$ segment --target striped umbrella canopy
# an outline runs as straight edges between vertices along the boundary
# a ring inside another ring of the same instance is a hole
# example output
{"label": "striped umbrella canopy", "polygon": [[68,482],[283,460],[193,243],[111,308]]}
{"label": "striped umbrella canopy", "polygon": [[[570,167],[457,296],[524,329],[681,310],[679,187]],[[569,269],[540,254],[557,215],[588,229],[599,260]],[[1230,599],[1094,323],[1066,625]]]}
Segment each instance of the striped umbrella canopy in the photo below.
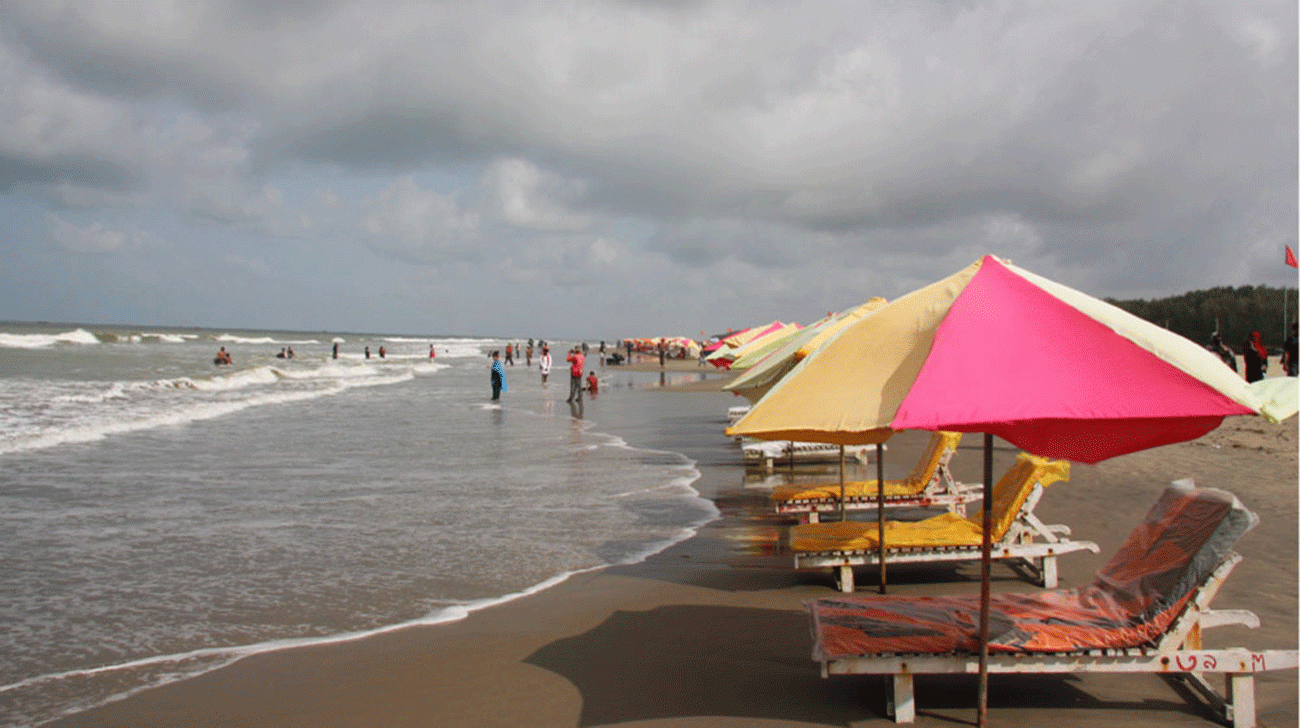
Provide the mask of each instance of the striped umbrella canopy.
{"label": "striped umbrella canopy", "polygon": [[1094,463],[1129,452],[1194,439],[1217,427],[1226,415],[1259,414],[1277,422],[1297,412],[1296,379],[1276,377],[1249,385],[1204,347],[1109,304],[989,255],[958,273],[895,300],[845,328],[777,383],[727,434],[770,439],[809,440],[842,444],[877,444],[902,429],[944,430],[993,434],[1037,455]]}
{"label": "striped umbrella canopy", "polygon": [[755,403],[800,362],[845,327],[888,302],[884,299],[877,297],[861,305],[842,313],[834,315],[813,324],[785,340],[775,349],[722,388],[740,395]]}
{"label": "striped umbrella canopy", "polygon": [[782,329],[787,325],[777,319],[766,326],[752,327],[723,338],[719,347],[706,357],[706,361],[720,368],[729,368],[738,350],[758,338]]}
{"label": "striped umbrella canopy", "polygon": [[804,329],[799,323],[789,323],[778,329],[773,330],[752,340],[743,346],[734,350],[732,363],[730,367],[731,371],[743,371],[753,366],[789,339]]}

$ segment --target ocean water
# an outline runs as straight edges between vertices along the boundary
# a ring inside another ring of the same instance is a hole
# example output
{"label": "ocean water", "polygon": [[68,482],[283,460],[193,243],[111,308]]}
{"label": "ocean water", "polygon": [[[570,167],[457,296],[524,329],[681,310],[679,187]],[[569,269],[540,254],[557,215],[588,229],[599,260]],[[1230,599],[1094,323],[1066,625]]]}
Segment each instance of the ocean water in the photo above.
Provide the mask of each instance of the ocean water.
{"label": "ocean water", "polygon": [[[491,403],[486,352],[506,342],[483,339],[339,333],[271,332],[0,323],[0,725],[31,726],[155,685],[218,667],[248,654],[315,641],[348,639],[409,624],[454,620],[477,608],[535,591],[578,571],[638,560],[688,536],[718,512],[691,487],[699,474],[693,461],[679,453],[643,449],[601,431],[601,398],[578,410],[565,403],[568,376],[562,359],[544,386],[535,368],[506,367],[508,390],[500,403]],[[660,374],[606,376],[605,402],[656,384]],[[213,356],[220,345],[232,352],[233,366],[214,367]],[[292,346],[294,359],[275,356]]]}

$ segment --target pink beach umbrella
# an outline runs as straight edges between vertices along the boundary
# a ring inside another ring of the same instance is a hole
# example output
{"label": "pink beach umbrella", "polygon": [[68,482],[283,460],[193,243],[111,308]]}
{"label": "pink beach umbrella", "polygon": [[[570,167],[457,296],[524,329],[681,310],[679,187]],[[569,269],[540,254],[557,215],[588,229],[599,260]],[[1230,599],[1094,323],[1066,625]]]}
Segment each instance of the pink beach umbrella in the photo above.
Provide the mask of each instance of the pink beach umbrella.
{"label": "pink beach umbrella", "polygon": [[[728,433],[770,439],[812,439],[843,444],[879,443],[901,429],[944,430],[985,434],[982,619],[987,622],[992,495],[992,436],[996,435],[1033,454],[1090,463],[1152,447],[1194,439],[1216,428],[1227,415],[1260,414],[1275,422],[1296,414],[1296,379],[1277,378],[1248,385],[1205,348],[1102,301],[988,255],[957,274],[906,295],[864,317],[812,354],[766,394]],[[980,724],[984,723],[987,705],[986,624],[981,624]]]}

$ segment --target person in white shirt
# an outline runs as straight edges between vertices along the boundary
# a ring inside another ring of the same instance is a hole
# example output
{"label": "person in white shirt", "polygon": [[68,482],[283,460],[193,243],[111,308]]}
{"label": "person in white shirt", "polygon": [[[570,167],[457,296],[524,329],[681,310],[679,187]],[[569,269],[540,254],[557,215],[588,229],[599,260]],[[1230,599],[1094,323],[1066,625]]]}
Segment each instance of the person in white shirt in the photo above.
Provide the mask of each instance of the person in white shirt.
{"label": "person in white shirt", "polygon": [[548,346],[543,346],[539,366],[543,383],[547,382],[548,377],[551,367],[552,361]]}

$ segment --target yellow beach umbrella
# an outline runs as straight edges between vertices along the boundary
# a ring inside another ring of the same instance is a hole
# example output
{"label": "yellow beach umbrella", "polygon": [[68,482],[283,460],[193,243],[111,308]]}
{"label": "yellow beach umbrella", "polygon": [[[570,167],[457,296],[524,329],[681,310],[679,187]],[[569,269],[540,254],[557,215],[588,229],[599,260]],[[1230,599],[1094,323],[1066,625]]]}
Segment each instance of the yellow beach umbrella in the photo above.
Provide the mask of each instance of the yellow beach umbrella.
{"label": "yellow beach umbrella", "polygon": [[845,327],[888,302],[882,298],[873,298],[867,302],[848,311],[813,324],[787,339],[773,351],[722,388],[743,396],[752,403],[758,401],[801,361]]}

